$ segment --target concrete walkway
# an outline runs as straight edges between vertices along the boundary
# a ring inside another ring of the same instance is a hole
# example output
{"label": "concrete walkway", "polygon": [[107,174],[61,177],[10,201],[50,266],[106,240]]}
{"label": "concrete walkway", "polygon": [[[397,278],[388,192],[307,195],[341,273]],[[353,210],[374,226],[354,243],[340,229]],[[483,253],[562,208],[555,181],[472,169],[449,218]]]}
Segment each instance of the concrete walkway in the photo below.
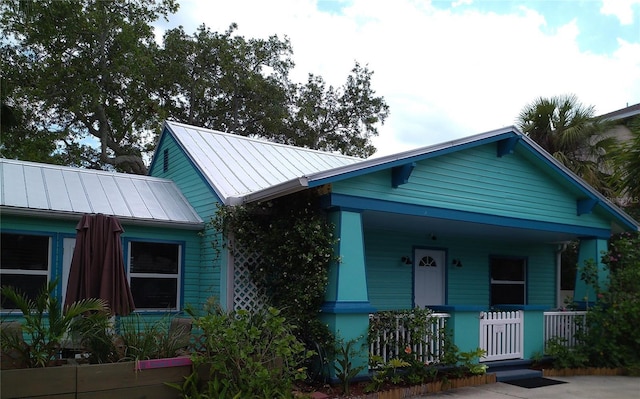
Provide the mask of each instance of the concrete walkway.
{"label": "concrete walkway", "polygon": [[529,389],[500,382],[481,386],[461,388],[421,397],[418,399],[448,398],[501,399],[544,399],[548,398],[567,399],[640,399],[640,377],[614,376],[576,376],[572,377],[547,377],[554,380],[564,381],[568,383]]}

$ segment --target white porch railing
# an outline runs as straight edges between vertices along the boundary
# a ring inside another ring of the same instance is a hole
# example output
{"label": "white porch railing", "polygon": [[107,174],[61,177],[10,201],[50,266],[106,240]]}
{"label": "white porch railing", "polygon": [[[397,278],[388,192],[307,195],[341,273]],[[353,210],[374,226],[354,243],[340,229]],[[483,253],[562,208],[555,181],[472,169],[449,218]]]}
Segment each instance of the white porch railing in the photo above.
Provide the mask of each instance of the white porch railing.
{"label": "white porch railing", "polygon": [[489,361],[511,359],[519,359],[523,358],[523,341],[524,337],[523,320],[523,311],[495,311],[493,312],[480,312],[480,348],[486,351],[486,355],[479,360],[482,361]]}
{"label": "white porch railing", "polygon": [[576,332],[582,329],[586,328],[586,311],[556,311],[554,312],[544,312],[544,339],[545,345],[550,339],[558,337],[563,339],[565,346],[572,347],[576,345]]}
{"label": "white porch railing", "polygon": [[[410,331],[403,326],[402,318],[408,316],[396,316],[396,324],[394,329],[380,332],[377,337],[370,337],[370,354],[374,356],[380,356],[385,363],[399,355],[400,351],[405,351],[405,344],[411,348],[412,353],[425,363],[431,363],[439,361],[444,349],[444,330],[446,326],[446,322],[450,315],[446,313],[432,313],[430,319],[430,325],[427,326],[425,337],[412,337]],[[372,320],[379,316],[370,313],[369,318]]]}

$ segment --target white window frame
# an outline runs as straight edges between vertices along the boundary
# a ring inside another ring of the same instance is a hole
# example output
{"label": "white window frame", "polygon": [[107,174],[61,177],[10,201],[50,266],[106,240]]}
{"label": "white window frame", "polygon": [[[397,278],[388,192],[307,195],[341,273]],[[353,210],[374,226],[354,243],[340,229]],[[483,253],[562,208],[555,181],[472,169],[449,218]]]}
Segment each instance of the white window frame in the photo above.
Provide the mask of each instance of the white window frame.
{"label": "white window frame", "polygon": [[[47,266],[46,270],[11,269],[9,268],[0,268],[0,281],[4,280],[1,276],[8,275],[22,275],[45,276],[47,286],[51,281],[53,237],[47,234],[39,234],[31,232],[2,231],[1,234],[17,235],[39,237],[46,237],[48,242],[47,253]],[[7,308],[3,308],[2,313],[14,311],[18,309]],[[21,287],[17,287],[15,288],[21,289]]]}
{"label": "white window frame", "polygon": [[[164,241],[137,239],[129,239],[127,242],[127,257],[126,262],[127,272],[127,276],[130,287],[131,287],[131,278],[176,279],[176,308],[144,308],[136,306],[136,311],[153,312],[181,311],[182,283],[183,247],[183,243],[172,241]],[[178,264],[177,273],[165,274],[167,273],[147,273],[131,272],[132,245],[136,243],[174,245],[177,247],[178,255],[177,253]]]}

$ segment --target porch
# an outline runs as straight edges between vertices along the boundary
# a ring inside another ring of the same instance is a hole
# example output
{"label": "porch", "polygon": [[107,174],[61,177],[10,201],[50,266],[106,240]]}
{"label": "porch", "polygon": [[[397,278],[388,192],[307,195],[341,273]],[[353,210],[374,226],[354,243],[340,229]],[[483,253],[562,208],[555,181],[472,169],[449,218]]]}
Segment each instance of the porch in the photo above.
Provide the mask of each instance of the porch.
{"label": "porch", "polygon": [[[445,331],[449,329],[454,343],[462,351],[472,351],[479,347],[487,353],[479,361],[486,362],[505,360],[530,359],[538,353],[543,355],[547,341],[559,337],[566,346],[576,345],[576,333],[585,326],[586,311],[547,311],[524,306],[520,309],[486,310],[479,310],[472,306],[464,307],[449,307],[449,312],[443,312],[445,307],[434,307],[423,337],[413,337],[400,317],[396,318],[395,329],[381,330],[377,336],[369,337],[369,347],[370,357],[377,357],[386,363],[406,349],[405,345],[425,363],[438,363],[444,354],[445,346]],[[377,314],[370,314],[368,318],[372,321],[378,318]]]}

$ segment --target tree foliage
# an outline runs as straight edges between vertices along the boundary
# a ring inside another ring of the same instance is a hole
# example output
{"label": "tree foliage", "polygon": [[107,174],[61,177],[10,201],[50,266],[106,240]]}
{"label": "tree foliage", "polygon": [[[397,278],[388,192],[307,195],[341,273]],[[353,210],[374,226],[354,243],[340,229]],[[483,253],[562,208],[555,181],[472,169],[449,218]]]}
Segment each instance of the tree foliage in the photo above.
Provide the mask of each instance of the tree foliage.
{"label": "tree foliage", "polygon": [[539,98],[530,104],[524,107],[518,117],[518,124],[521,130],[560,162],[603,194],[611,198],[616,194],[609,181],[611,159],[608,155],[615,143],[615,139],[604,134],[613,125],[594,115],[594,107],[582,105],[574,95],[566,95],[548,98]]}
{"label": "tree foliage", "polygon": [[620,143],[616,148],[613,159],[616,169],[612,177],[613,183],[616,184],[622,196],[622,201],[628,212],[637,218],[640,218],[640,117],[636,116],[627,125],[631,133],[631,138],[629,141]]}
{"label": "tree foliage", "polygon": [[289,80],[293,51],[287,38],[248,39],[238,34],[235,23],[224,33],[214,32],[202,24],[192,35],[180,27],[166,31],[161,44],[157,44],[152,23],[176,11],[178,6],[175,0],[46,0],[37,2],[10,0],[0,4],[0,22],[2,62],[2,86],[3,136],[0,140],[0,150],[5,157],[115,170],[133,173],[146,173],[145,158],[153,148],[162,121],[167,118],[186,123],[248,136],[257,136],[283,143],[365,157],[375,152],[370,140],[388,115],[388,107],[382,97],[377,97],[371,86],[372,72],[356,63],[342,87],[327,86],[322,77],[311,75],[304,85]]}
{"label": "tree foliage", "polygon": [[[48,0],[35,2],[9,1],[3,2],[0,19],[2,27],[3,78],[13,90],[5,96],[7,105],[23,112],[36,132],[59,138],[58,150],[70,156],[69,163],[98,168],[109,165],[123,171],[135,173],[146,173],[146,168],[141,157],[153,142],[147,134],[158,129],[160,116],[157,105],[150,93],[155,92],[157,70],[152,58],[156,47],[151,23],[177,9],[173,0],[95,1]],[[97,141],[100,145],[97,150],[90,144]]]}
{"label": "tree foliage", "polygon": [[376,152],[369,139],[378,134],[377,125],[384,122],[389,111],[383,97],[376,97],[371,85],[372,71],[356,63],[343,86],[336,88],[327,85],[322,77],[310,74],[305,84],[294,83],[289,78],[289,72],[294,67],[292,46],[288,40],[272,36],[267,39],[248,39],[234,34],[238,26],[233,24],[223,33],[213,32],[202,24],[194,35],[188,35],[181,27],[168,31],[164,37],[164,48],[159,57],[160,63],[165,74],[160,96],[170,118],[186,123],[248,136],[259,136],[278,142],[315,149],[340,152],[346,155],[366,157]]}

